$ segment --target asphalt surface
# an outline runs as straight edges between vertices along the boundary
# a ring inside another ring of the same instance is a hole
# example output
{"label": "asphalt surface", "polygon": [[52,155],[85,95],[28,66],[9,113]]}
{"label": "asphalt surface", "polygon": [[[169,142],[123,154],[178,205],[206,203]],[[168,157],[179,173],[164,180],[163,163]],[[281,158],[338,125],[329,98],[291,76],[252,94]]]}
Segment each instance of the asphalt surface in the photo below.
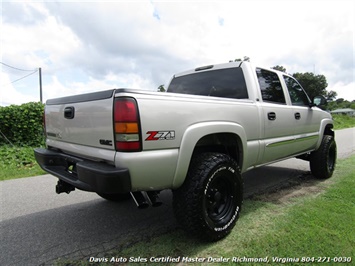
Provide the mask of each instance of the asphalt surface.
{"label": "asphalt surface", "polygon": [[[173,230],[178,227],[172,211],[172,196],[170,191],[163,191],[160,196],[164,204],[160,207],[141,210],[136,208],[133,200],[118,204],[106,201],[95,194],[77,190],[69,194],[63,194],[57,195],[54,190],[57,179],[50,175],[4,181],[0,181],[0,265],[51,265],[57,258],[88,261],[91,255],[98,257],[111,250],[120,249],[153,236]],[[309,163],[301,160],[292,159],[252,170],[243,175],[245,182],[245,197],[250,197],[259,193],[273,190],[290,182],[309,172]],[[338,147],[338,158],[346,158],[355,153],[355,128],[336,131],[336,139]]]}

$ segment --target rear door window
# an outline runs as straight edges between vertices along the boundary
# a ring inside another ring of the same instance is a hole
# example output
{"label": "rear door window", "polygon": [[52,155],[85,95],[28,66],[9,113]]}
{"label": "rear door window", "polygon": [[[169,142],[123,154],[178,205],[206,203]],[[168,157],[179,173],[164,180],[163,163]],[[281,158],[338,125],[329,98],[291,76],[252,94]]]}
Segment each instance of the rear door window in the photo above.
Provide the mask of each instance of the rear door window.
{"label": "rear door window", "polygon": [[274,72],[258,68],[257,67],[256,72],[260,88],[263,101],[266,102],[274,103],[279,104],[286,104],[285,98],[281,83],[279,78],[278,75]]}

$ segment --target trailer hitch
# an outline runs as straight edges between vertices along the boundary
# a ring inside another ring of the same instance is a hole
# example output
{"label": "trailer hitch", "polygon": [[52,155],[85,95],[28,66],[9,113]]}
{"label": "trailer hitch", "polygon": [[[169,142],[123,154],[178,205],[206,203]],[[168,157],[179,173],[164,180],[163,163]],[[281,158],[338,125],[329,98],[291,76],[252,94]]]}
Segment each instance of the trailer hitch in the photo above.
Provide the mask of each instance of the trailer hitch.
{"label": "trailer hitch", "polygon": [[76,190],[74,189],[76,188],[72,185],[65,182],[61,180],[59,180],[56,186],[56,192],[57,194],[64,193],[64,192],[68,194],[72,191]]}

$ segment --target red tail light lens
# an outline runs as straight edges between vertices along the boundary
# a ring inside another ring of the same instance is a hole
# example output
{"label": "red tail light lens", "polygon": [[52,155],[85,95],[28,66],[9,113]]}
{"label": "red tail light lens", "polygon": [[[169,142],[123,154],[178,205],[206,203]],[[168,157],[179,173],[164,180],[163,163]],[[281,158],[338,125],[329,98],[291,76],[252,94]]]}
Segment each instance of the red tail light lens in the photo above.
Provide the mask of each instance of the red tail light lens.
{"label": "red tail light lens", "polygon": [[132,98],[119,98],[115,100],[114,107],[114,124],[115,144],[116,150],[126,152],[141,151],[141,142],[138,109],[136,101]]}
{"label": "red tail light lens", "polygon": [[119,99],[115,101],[115,121],[118,122],[137,122],[137,108],[136,103],[133,99],[127,98],[123,98],[125,99]]}

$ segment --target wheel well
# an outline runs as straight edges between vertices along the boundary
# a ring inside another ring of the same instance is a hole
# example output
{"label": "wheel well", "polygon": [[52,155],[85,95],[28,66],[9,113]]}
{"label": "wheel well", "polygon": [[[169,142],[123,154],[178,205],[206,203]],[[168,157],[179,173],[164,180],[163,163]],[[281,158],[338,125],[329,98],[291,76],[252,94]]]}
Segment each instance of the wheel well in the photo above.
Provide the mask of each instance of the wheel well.
{"label": "wheel well", "polygon": [[332,124],[328,124],[325,128],[324,133],[324,135],[329,135],[334,137],[334,131],[332,130],[333,126]]}
{"label": "wheel well", "polygon": [[243,152],[242,143],[238,135],[231,133],[218,133],[214,134],[210,134],[203,137],[198,141],[195,147],[193,153],[193,157],[196,153],[213,152],[217,152],[229,155],[232,158],[237,162],[239,166],[242,166],[243,160],[243,155],[242,157]]}

